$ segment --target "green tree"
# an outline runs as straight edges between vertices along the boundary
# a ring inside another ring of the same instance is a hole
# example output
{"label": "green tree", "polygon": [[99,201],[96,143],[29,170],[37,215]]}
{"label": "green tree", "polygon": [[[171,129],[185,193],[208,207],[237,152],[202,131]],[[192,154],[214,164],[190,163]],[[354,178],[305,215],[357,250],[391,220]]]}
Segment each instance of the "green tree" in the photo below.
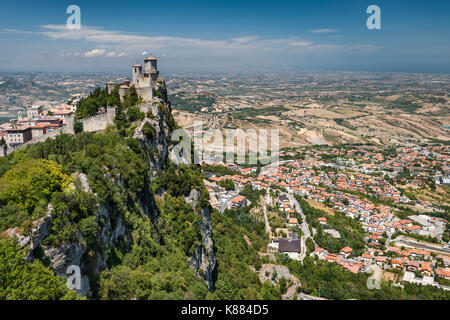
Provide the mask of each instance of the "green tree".
{"label": "green tree", "polygon": [[74,133],[77,134],[82,132],[84,128],[83,125],[83,123],[79,121],[76,121],[74,124]]}
{"label": "green tree", "polygon": [[268,281],[266,281],[262,284],[261,293],[264,300],[281,300],[281,293],[279,289],[278,289],[274,286]]}
{"label": "green tree", "polygon": [[5,300],[47,300],[70,299],[79,299],[75,292],[68,289],[64,279],[56,276],[38,260],[28,264],[24,259],[24,253],[13,240],[0,238],[0,299]]}

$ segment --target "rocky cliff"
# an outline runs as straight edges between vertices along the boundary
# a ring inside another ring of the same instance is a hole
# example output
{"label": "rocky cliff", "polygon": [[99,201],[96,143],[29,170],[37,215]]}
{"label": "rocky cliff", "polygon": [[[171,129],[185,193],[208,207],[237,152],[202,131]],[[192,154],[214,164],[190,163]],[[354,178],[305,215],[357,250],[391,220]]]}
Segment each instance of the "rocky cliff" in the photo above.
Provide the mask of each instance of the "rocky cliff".
{"label": "rocky cliff", "polygon": [[[200,224],[202,236],[202,240],[201,245],[195,247],[195,252],[188,260],[191,267],[195,271],[196,275],[202,277],[206,282],[210,291],[212,291],[214,287],[214,276],[216,264],[216,261],[214,253],[214,246],[212,230],[212,224],[210,212],[210,207],[205,207],[200,209],[199,213],[202,217]],[[198,199],[199,201],[199,192],[194,188],[186,199],[186,202],[192,204],[192,210],[196,210]]]}
{"label": "rocky cliff", "polygon": [[[120,205],[110,206],[93,191],[100,182],[90,176],[90,172],[84,173],[76,171],[72,174],[73,186],[98,199],[91,223],[91,226],[95,232],[96,246],[89,245],[89,240],[83,232],[77,231],[71,241],[56,245],[45,240],[51,235],[56,213],[49,203],[46,214],[43,218],[33,222],[33,228],[27,235],[23,235],[16,229],[10,230],[10,235],[16,237],[22,247],[28,248],[27,261],[38,259],[44,262],[59,276],[68,276],[67,271],[70,265],[79,266],[81,271],[81,289],[76,291],[85,296],[91,296],[95,285],[101,271],[109,269],[114,263],[114,256],[117,251],[130,252],[135,236],[129,213],[140,212],[149,218],[149,223],[156,225],[160,213],[153,194],[147,187],[130,196],[131,192],[127,189],[133,181],[127,181],[127,176],[120,170],[120,163],[118,167],[103,166],[104,171],[102,179],[106,182],[111,183],[110,197]],[[148,166],[147,171],[150,181],[160,173],[168,159],[171,143],[170,138],[175,126],[171,113],[170,104],[167,100],[167,93],[165,87],[162,82],[158,88],[161,99],[157,99],[151,103],[139,105],[140,110],[145,113],[145,118],[137,124],[133,137],[145,155]],[[209,206],[198,207],[199,193],[196,189],[192,189],[189,194],[185,195],[185,201],[192,205],[192,209],[196,215],[201,215],[200,230],[201,243],[195,247],[192,255],[186,256],[186,260],[197,276],[205,281],[208,289],[212,291],[214,287],[214,274],[216,264],[212,231],[212,225]],[[158,234],[162,230],[156,230],[152,236],[156,241],[161,242]],[[68,211],[63,214],[68,217],[72,214]]]}
{"label": "rocky cliff", "polygon": [[[69,266],[79,266],[81,271],[81,289],[76,291],[83,296],[92,296],[91,287],[88,275],[97,274],[108,267],[105,252],[108,248],[112,248],[118,245],[121,241],[129,247],[131,243],[131,238],[126,236],[128,233],[121,216],[114,220],[106,207],[102,205],[98,205],[94,219],[99,228],[97,235],[99,242],[98,250],[92,252],[88,252],[88,247],[86,244],[86,240],[81,232],[76,232],[76,241],[65,243],[59,246],[54,246],[46,244],[45,239],[50,235],[52,223],[54,218],[52,205],[49,203],[46,216],[33,222],[33,229],[27,235],[23,235],[17,227],[10,231],[10,235],[18,239],[20,247],[27,248],[26,261],[31,262],[35,259],[40,259],[45,262],[59,276],[64,277],[68,275]],[[84,191],[92,192],[85,174],[78,173],[74,176],[82,183]]]}
{"label": "rocky cliff", "polygon": [[[171,108],[170,104],[167,100],[167,91],[164,83],[159,83],[157,89],[161,94],[162,98],[158,101],[140,106],[140,110],[148,116],[141,123],[135,132],[134,137],[138,139],[142,148],[146,154],[152,176],[154,176],[163,168],[163,164],[168,160],[169,154],[172,144],[170,140],[175,124],[171,112]],[[196,189],[192,189],[188,197],[185,198],[186,202],[192,204],[192,210],[202,216],[201,222],[202,244],[196,247],[194,255],[188,257],[189,264],[198,276],[204,279],[208,285],[208,289],[212,291],[214,287],[214,275],[216,262],[213,250],[214,246],[212,234],[212,225],[209,207],[196,209],[199,198],[199,193]],[[145,127],[148,123],[156,130],[154,131],[147,132]]]}

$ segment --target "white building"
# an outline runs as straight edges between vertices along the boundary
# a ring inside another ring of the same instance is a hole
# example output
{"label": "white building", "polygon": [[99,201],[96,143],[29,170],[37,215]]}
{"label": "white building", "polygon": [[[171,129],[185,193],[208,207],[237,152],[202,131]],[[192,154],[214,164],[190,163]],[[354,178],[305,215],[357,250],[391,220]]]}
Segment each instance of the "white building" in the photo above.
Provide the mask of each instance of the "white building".
{"label": "white building", "polygon": [[38,117],[42,112],[43,110],[43,106],[39,106],[35,105],[33,106],[29,106],[27,109],[27,117],[30,119]]}

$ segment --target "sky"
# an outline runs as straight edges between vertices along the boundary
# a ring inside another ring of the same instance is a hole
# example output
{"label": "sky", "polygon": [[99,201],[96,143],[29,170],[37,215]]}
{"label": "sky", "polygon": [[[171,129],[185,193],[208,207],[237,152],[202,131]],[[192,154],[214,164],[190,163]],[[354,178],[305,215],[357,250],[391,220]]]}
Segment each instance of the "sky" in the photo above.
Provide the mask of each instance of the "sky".
{"label": "sky", "polygon": [[[82,0],[28,1],[1,1],[0,3],[0,71],[100,72],[127,71],[132,63],[141,62],[145,50],[158,58],[159,69],[164,72],[203,71],[248,71],[307,70],[432,73],[450,73],[450,0],[298,0],[294,1],[236,0],[168,0],[86,1]],[[68,30],[66,23],[69,16],[66,12],[69,5],[78,5],[81,11],[81,30]],[[381,30],[368,30],[366,23],[370,15],[366,11],[370,5],[378,5],[381,11]]]}

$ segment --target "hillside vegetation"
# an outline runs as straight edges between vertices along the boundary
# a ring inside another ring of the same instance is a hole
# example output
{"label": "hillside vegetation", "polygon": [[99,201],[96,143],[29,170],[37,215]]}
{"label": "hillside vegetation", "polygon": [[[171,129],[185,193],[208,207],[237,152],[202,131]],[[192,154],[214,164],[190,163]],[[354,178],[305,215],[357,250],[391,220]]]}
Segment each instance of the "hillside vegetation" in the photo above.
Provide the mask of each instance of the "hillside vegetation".
{"label": "hillside vegetation", "polygon": [[[116,119],[116,125],[108,127],[103,133],[79,133],[74,136],[63,134],[41,143],[37,143],[12,154],[1,164],[0,191],[1,238],[0,245],[0,260],[8,272],[0,287],[0,299],[54,299],[81,298],[75,292],[67,289],[64,279],[58,271],[51,251],[73,245],[79,250],[84,277],[88,278],[91,298],[116,299],[262,299],[260,283],[257,276],[247,266],[259,264],[258,251],[262,243],[257,235],[234,224],[232,220],[213,211],[209,204],[209,197],[203,184],[203,173],[198,166],[176,166],[168,161],[152,176],[147,156],[141,146],[143,141],[132,137],[133,132],[121,129],[137,128],[142,118],[153,119],[166,116],[165,106],[160,106],[158,115],[149,114],[133,118],[128,111],[140,101],[136,100],[123,111],[127,117]],[[201,224],[204,219],[199,213],[207,207],[211,211],[213,246],[216,262],[213,274],[214,285],[210,289],[201,274],[202,270],[195,270],[188,262],[195,257],[197,248],[204,246]],[[42,242],[30,252],[19,246],[12,233],[27,237],[39,219],[51,215],[51,225]],[[195,188],[200,196],[194,208],[186,199]],[[103,99],[101,91],[91,94],[91,99]],[[156,140],[161,129],[157,128],[150,140]],[[244,239],[245,234],[254,244],[250,247]],[[31,279],[25,287],[19,284],[26,279]]]}

